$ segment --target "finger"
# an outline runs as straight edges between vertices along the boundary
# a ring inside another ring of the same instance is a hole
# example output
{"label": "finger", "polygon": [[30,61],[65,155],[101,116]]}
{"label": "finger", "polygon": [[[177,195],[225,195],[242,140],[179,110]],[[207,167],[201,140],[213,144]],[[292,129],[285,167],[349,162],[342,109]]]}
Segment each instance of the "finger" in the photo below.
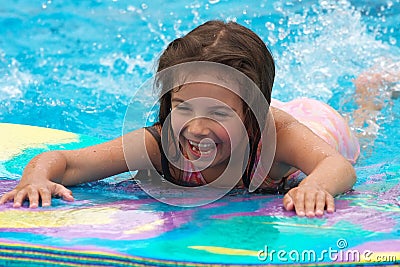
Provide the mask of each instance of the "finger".
{"label": "finger", "polygon": [[40,188],[39,191],[40,197],[42,201],[42,207],[47,207],[51,205],[51,195],[50,191],[46,188]]}
{"label": "finger", "polygon": [[13,191],[7,193],[3,195],[0,199],[0,205],[2,205],[9,201],[11,201],[14,197],[15,193],[14,189]]}
{"label": "finger", "polygon": [[325,193],[320,191],[321,192],[318,192],[316,197],[315,212],[316,216],[322,216],[324,212],[324,208],[326,203],[326,198]]}
{"label": "finger", "polygon": [[30,204],[29,203],[29,208],[36,208],[38,207],[39,197],[38,191],[36,189],[30,188],[28,191],[28,197]]}
{"label": "finger", "polygon": [[297,216],[305,216],[304,205],[305,205],[304,200],[304,193],[302,192],[298,192],[298,190],[294,199],[294,204]]}
{"label": "finger", "polygon": [[286,193],[283,199],[283,203],[284,207],[287,211],[290,211],[294,209],[294,203],[292,198],[290,194],[290,190],[288,193]]}
{"label": "finger", "polygon": [[333,213],[335,210],[335,205],[333,196],[329,194],[326,194],[326,208],[328,213]]}
{"label": "finger", "polygon": [[61,197],[65,200],[70,202],[74,201],[74,198],[72,194],[72,191],[68,189],[61,185],[57,184],[56,185],[54,194]]}
{"label": "finger", "polygon": [[315,192],[308,192],[310,193],[306,193],[305,200],[305,213],[307,217],[314,217],[315,215],[315,210],[316,196]]}
{"label": "finger", "polygon": [[74,201],[74,197],[73,196],[72,191],[71,191],[67,189],[62,193],[62,196],[63,200],[70,202],[73,202]]}
{"label": "finger", "polygon": [[16,193],[16,195],[14,197],[14,202],[13,206],[14,208],[18,208],[21,207],[26,197],[26,193],[27,194],[25,189],[23,189]]}

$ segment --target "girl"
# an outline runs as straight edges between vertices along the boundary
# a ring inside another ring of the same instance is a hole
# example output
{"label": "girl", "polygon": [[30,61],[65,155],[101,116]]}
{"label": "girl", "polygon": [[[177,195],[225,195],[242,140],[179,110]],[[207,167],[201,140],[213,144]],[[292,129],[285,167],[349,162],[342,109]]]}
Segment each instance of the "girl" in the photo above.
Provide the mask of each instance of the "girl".
{"label": "girl", "polygon": [[[234,22],[209,21],[193,30],[183,37],[175,40],[169,45],[159,59],[157,82],[161,87],[159,121],[154,126],[133,131],[109,142],[73,151],[51,151],[38,155],[26,166],[21,180],[16,188],[2,196],[0,204],[13,200],[15,207],[20,207],[25,199],[29,199],[31,208],[37,207],[40,198],[43,206],[50,206],[52,196],[59,196],[68,201],[73,201],[72,192],[64,187],[100,179],[130,170],[146,170],[154,167],[165,179],[177,184],[190,185],[201,185],[214,182],[231,166],[238,172],[243,171],[237,187],[249,187],[257,176],[263,173],[260,188],[269,192],[286,192],[282,202],[286,210],[295,210],[298,216],[322,216],[325,208],[330,213],[334,211],[334,196],[350,190],[356,179],[355,172],[350,162],[354,163],[359,153],[358,143],[339,114],[325,104],[309,99],[301,99],[287,103],[272,100],[272,106],[266,112],[253,110],[261,97],[251,92],[252,82],[268,106],[271,102],[271,93],[275,72],[274,61],[263,41],[252,31]],[[191,62],[209,62],[235,69],[250,79],[250,83],[241,78],[225,75],[224,70],[220,72],[197,70],[193,68],[183,69],[184,75],[175,72],[177,77],[161,75],[168,68]],[[262,160],[270,145],[265,137],[271,124],[267,119],[267,113],[274,117],[273,125],[276,130],[276,149],[271,164]],[[292,188],[286,188],[286,182],[298,176],[301,171],[306,177]],[[206,82],[198,76],[211,77],[213,72],[217,81],[225,81],[222,86],[214,82]],[[182,78],[191,81],[177,85],[175,81]],[[244,159],[247,151],[250,159]],[[264,116],[259,123],[259,114]],[[229,91],[230,84],[235,88]],[[244,124],[244,130],[239,126]]]}

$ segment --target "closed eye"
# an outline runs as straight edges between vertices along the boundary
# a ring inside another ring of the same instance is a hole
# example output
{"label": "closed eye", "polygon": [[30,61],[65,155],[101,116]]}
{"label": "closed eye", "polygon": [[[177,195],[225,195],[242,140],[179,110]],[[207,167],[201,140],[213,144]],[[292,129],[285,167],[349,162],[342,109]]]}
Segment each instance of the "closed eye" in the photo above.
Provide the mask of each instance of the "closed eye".
{"label": "closed eye", "polygon": [[187,106],[181,105],[179,105],[173,108],[179,111],[191,111],[191,108]]}
{"label": "closed eye", "polygon": [[212,113],[213,115],[221,117],[227,117],[231,115],[226,112],[218,111],[216,111]]}

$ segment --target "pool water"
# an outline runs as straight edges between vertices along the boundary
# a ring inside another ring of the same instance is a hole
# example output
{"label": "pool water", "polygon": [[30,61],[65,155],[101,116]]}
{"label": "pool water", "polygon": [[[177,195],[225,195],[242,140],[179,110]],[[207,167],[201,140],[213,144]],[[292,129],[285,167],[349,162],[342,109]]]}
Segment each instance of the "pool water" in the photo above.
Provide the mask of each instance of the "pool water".
{"label": "pool water", "polygon": [[[209,19],[235,20],[251,28],[267,43],[273,53],[277,66],[277,76],[273,91],[273,97],[286,101],[303,95],[325,101],[344,114],[350,114],[356,107],[352,101],[355,88],[350,80],[383,57],[398,60],[400,54],[399,1],[329,1],[293,0],[289,1],[258,1],[251,4],[232,3],[228,1],[182,1],[165,4],[161,1],[42,1],[5,1],[0,8],[0,121],[49,127],[109,139],[121,135],[123,118],[129,101],[141,84],[154,73],[157,58],[169,42]],[[398,100],[386,106],[379,119],[381,129],[373,151],[386,151],[376,157],[397,155],[396,137],[398,132]],[[138,114],[143,114],[147,111],[144,105],[138,104]],[[137,127],[144,126],[139,118]],[[370,163],[375,161],[374,157],[370,160],[361,157]]]}
{"label": "pool water", "polygon": [[289,100],[299,96],[308,96],[318,98],[345,112],[354,107],[341,107],[341,99],[355,92],[351,80],[363,70],[373,65],[379,57],[398,58],[400,41],[398,20],[400,11],[399,1],[310,1],[254,1],[250,4],[233,3],[229,1],[182,1],[166,4],[162,1],[4,1],[0,8],[0,120],[4,122],[25,123],[88,134],[109,139],[120,135],[122,131],[122,121],[128,102],[138,88],[154,71],[157,58],[168,43],[208,19],[233,19],[249,27],[262,37],[272,51],[277,65],[277,77],[272,96],[284,100]]}
{"label": "pool water", "polygon": [[[253,1],[249,2],[220,0],[171,1],[167,3],[161,0],[143,1],[96,0],[90,1],[39,1],[16,0],[2,2],[0,6],[0,122],[25,124],[59,129],[106,140],[121,136],[124,116],[133,95],[154,72],[157,58],[169,42],[209,19],[234,20],[251,28],[265,41],[273,53],[277,67],[277,75],[272,97],[286,101],[302,96],[312,97],[328,103],[351,120],[351,115],[355,108],[353,79],[361,72],[377,63],[382,57],[400,61],[400,0],[321,0]],[[359,201],[360,205],[371,205],[379,211],[381,205],[386,211],[399,208],[399,189],[393,185],[399,181],[400,151],[400,99],[388,99],[377,119],[379,130],[375,139],[361,139],[363,146],[362,154],[356,165],[359,189],[369,189],[368,202]],[[160,238],[153,243],[134,242],[134,248],[148,258],[152,256],[147,248],[160,249],[168,238],[182,238],[186,233],[184,227],[179,236]],[[201,210],[195,215],[210,218],[223,217],[223,213],[239,213],[244,207],[238,202],[227,211],[217,207],[211,213]],[[144,99],[137,98],[137,127],[141,127],[148,108]],[[173,209],[169,210],[152,203],[142,202],[144,209],[154,210],[168,216],[169,212],[180,212]],[[344,208],[340,216],[344,216],[346,212],[358,212],[343,205],[348,197],[344,196],[338,199]],[[290,238],[291,232],[285,232],[286,226],[282,221],[279,238]],[[387,236],[399,234],[397,223]],[[76,194],[87,193],[87,185],[77,189]],[[356,239],[362,240],[363,235],[375,235],[371,232],[360,232]],[[210,232],[208,236],[230,235],[223,231],[218,233]],[[260,207],[263,200],[255,199],[251,204]],[[126,200],[126,191],[121,190],[119,197]],[[97,204],[104,204],[108,199],[98,199]],[[23,166],[18,166],[14,173],[21,173]],[[375,188],[370,184],[383,179]],[[264,212],[273,215],[273,207]],[[377,198],[376,206],[369,200]],[[9,236],[2,233],[0,240]],[[399,221],[398,210],[394,218]],[[267,202],[277,200],[267,197]],[[125,207],[129,212],[133,212],[131,207]],[[180,219],[190,216],[185,213]],[[244,222],[239,221],[233,223],[239,225]],[[178,258],[185,256],[177,252]],[[277,230],[271,226],[271,232]],[[376,230],[372,225],[370,231]]]}

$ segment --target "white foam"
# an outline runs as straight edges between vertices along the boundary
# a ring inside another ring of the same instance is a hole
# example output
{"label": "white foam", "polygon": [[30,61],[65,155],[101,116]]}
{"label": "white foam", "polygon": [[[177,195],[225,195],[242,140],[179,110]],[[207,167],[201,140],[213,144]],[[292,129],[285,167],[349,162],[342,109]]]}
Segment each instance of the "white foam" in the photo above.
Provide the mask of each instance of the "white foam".
{"label": "white foam", "polygon": [[[350,2],[346,0],[335,1],[329,0],[322,0],[317,3],[304,8],[303,12],[299,14],[298,11],[282,8],[280,9],[284,16],[289,18],[286,25],[280,26],[282,29],[279,36],[270,31],[269,40],[281,39],[282,35],[286,33],[290,24],[298,25],[299,32],[295,42],[287,44],[282,54],[276,56],[277,70],[276,84],[278,89],[273,93],[279,98],[291,99],[301,96],[313,97],[325,101],[330,99],[334,90],[340,87],[338,80],[345,76],[356,76],[374,63],[373,59],[398,53],[398,48],[392,46],[377,39],[374,33],[368,32],[360,12],[352,6]],[[309,17],[309,13],[317,14]],[[348,90],[353,88],[342,88]]]}
{"label": "white foam", "polygon": [[[33,76],[27,71],[21,71],[19,62],[15,59],[11,59],[10,63],[7,64],[7,68],[3,69],[0,73],[0,101],[7,100],[11,98],[21,98],[23,95],[27,86],[35,80]],[[6,62],[6,58],[4,52],[0,50],[0,61]]]}

